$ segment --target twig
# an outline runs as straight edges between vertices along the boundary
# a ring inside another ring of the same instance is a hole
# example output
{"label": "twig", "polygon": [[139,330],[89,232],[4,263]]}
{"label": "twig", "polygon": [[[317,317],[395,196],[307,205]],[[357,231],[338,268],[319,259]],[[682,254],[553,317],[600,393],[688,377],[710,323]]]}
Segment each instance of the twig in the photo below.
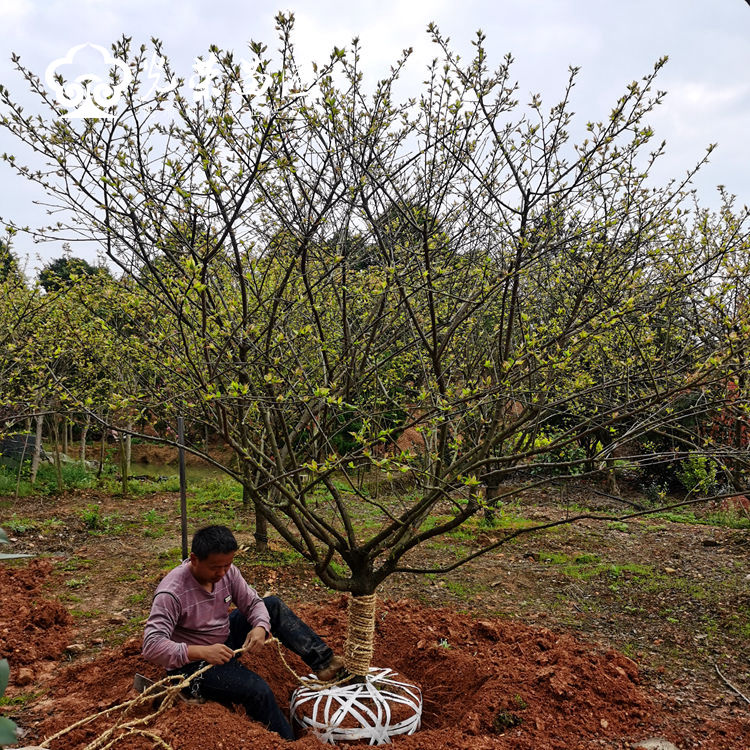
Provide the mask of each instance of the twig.
{"label": "twig", "polygon": [[746,696],[737,688],[723,675],[719,669],[718,664],[714,663],[715,670],[724,683],[739,696],[747,703],[750,704],[750,699]]}

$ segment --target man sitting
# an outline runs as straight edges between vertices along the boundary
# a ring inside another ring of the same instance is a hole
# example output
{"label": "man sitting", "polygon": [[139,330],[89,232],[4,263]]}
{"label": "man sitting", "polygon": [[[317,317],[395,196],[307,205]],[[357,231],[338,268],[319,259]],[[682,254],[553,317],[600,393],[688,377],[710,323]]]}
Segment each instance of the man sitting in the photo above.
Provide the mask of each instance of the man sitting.
{"label": "man sitting", "polygon": [[[228,704],[241,703],[250,716],[288,740],[294,740],[292,729],[279,708],[268,684],[259,676],[241,664],[233,654],[233,650],[245,646],[250,653],[260,651],[270,634],[278,638],[285,646],[299,655],[321,680],[331,680],[342,669],[343,663],[313,630],[297,617],[277,596],[261,597],[245,581],[233,561],[238,545],[231,531],[226,526],[209,526],[197,531],[193,538],[189,558],[166,575],[157,587],[150,614],[145,627],[142,653],[146,659],[162,666],[171,674],[189,676],[207,663],[214,666],[190,684],[194,695]],[[229,613],[230,604],[237,608]]]}

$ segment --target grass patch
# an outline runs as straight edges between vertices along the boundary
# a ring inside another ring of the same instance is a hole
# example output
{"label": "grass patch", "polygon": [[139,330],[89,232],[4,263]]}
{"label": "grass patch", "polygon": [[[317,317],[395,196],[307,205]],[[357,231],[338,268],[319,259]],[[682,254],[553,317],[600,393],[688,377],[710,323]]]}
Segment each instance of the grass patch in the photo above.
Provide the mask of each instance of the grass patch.
{"label": "grass patch", "polygon": [[126,601],[130,604],[134,605],[139,604],[147,600],[150,594],[146,591],[140,591],[142,592],[137,592],[128,596]]}
{"label": "grass patch", "polygon": [[451,580],[445,580],[444,583],[445,589],[460,598],[467,599],[474,597],[479,592],[486,590],[485,586],[475,584],[471,584],[459,581]]}
{"label": "grass patch", "polygon": [[116,627],[112,632],[113,640],[117,641],[121,641],[136,635],[141,634],[147,618],[138,616],[130,619],[125,623]]}
{"label": "grass patch", "polygon": [[87,558],[82,558],[77,556],[73,556],[68,560],[58,564],[58,568],[63,571],[70,572],[74,572],[83,569],[88,569],[94,564],[93,561]]}
{"label": "grass patch", "polygon": [[[250,551],[239,555],[244,565],[251,567],[268,567],[273,568],[281,566],[291,566],[306,562],[304,557],[293,549],[284,547],[286,548],[270,548],[263,552]],[[344,572],[343,568],[340,569]]]}
{"label": "grass patch", "polygon": [[688,511],[679,513],[675,512],[656,513],[652,516],[674,523],[715,526],[734,529],[750,529],[750,516],[733,511],[726,510],[707,513],[704,515],[697,515],[693,512]]}
{"label": "grass patch", "polygon": [[30,518],[19,517],[14,513],[12,517],[3,521],[3,528],[8,532],[10,532],[15,535],[22,535],[28,532],[37,530],[38,526],[38,522]]}
{"label": "grass patch", "polygon": [[182,552],[181,547],[174,547],[159,553],[158,558],[159,562],[164,565],[169,565],[170,568],[174,567],[182,561]]}
{"label": "grass patch", "polygon": [[29,703],[35,700],[42,695],[41,691],[37,692],[21,693],[12,697],[6,696],[0,696],[0,706],[24,707]]}
{"label": "grass patch", "polygon": [[77,609],[70,609],[70,615],[77,619],[91,619],[96,618],[102,615],[102,610],[98,609],[89,610]]}
{"label": "grass patch", "polygon": [[626,578],[633,578],[644,579],[653,578],[655,574],[652,566],[633,563],[616,564],[602,561],[598,554],[584,553],[572,556],[563,553],[543,551],[538,554],[539,561],[560,567],[560,572],[570,578],[584,581],[599,577],[605,577],[614,581]]}
{"label": "grass patch", "polygon": [[[40,463],[37,474],[35,483],[32,487],[30,480],[30,461],[25,461],[21,471],[20,484],[18,480],[18,469],[2,465],[0,469],[0,495],[15,495],[17,488],[19,497],[25,497],[33,495],[49,495],[58,493],[57,474],[54,465],[45,462]],[[66,463],[61,466],[63,489],[76,489],[92,487],[96,482],[95,475],[91,473],[79,463]]]}
{"label": "grass patch", "polygon": [[166,533],[167,517],[152,508],[142,514],[142,521],[144,525],[143,532],[144,536],[151,538],[157,538],[161,537]]}
{"label": "grass patch", "polygon": [[74,578],[68,579],[65,583],[66,587],[73,589],[82,587],[86,585],[89,581],[89,576],[85,576],[78,578]]}
{"label": "grass patch", "polygon": [[241,526],[236,517],[242,508],[242,485],[228,478],[221,479],[209,479],[198,485],[188,494],[187,501],[188,512],[192,518],[201,523],[222,524],[234,530],[240,530]]}
{"label": "grass patch", "polygon": [[629,528],[627,524],[623,522],[616,521],[608,523],[607,528],[610,530],[628,532]]}
{"label": "grass patch", "polygon": [[89,532],[93,535],[102,535],[117,534],[123,530],[124,525],[117,514],[102,515],[99,505],[91,503],[78,513],[80,517]]}

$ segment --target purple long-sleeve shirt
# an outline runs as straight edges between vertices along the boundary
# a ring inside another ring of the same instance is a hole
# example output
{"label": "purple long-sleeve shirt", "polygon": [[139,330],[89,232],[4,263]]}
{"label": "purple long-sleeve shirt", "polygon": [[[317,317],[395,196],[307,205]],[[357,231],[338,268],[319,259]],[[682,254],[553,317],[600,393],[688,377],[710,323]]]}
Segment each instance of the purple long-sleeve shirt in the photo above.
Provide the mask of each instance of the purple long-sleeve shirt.
{"label": "purple long-sleeve shirt", "polygon": [[214,584],[212,593],[205,590],[192,575],[189,561],[185,561],[165,576],[157,587],[150,614],[145,626],[142,653],[145,658],[169,670],[181,667],[189,661],[187,653],[189,645],[209,645],[224,643],[229,633],[229,610],[232,603],[243,613],[252,627],[262,626],[269,633],[271,629],[268,612],[257,592],[246,583],[238,569],[233,564],[220,581]]}

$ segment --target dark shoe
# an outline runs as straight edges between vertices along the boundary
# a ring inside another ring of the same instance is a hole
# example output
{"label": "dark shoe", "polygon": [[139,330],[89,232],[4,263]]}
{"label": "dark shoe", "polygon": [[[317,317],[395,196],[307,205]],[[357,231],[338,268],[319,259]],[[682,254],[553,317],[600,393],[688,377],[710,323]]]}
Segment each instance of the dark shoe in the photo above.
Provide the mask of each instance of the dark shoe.
{"label": "dark shoe", "polygon": [[317,678],[323,682],[328,682],[333,681],[344,668],[344,659],[340,656],[334,655],[327,666],[317,671],[316,674]]}

